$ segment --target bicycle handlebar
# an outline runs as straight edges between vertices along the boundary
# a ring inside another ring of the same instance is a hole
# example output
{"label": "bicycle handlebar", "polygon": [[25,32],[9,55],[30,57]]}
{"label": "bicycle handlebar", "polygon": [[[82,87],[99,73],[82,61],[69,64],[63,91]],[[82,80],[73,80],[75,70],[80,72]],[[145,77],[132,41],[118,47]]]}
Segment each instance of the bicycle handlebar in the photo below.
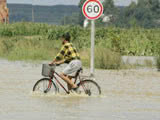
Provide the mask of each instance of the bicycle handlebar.
{"label": "bicycle handlebar", "polygon": [[59,66],[61,64],[57,64],[53,63],[55,64],[49,64],[49,66]]}

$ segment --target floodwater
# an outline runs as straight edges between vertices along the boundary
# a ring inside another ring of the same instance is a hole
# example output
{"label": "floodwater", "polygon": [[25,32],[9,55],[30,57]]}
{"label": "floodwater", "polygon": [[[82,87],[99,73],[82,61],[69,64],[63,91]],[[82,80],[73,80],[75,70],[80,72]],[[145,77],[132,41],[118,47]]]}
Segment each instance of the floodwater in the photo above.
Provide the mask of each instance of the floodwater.
{"label": "floodwater", "polygon": [[[55,95],[34,94],[32,91],[32,88],[36,81],[42,78],[41,73],[41,64],[37,64],[21,62],[10,62],[6,60],[0,60],[0,120],[160,120],[160,72],[158,72],[154,69],[125,70],[116,71],[110,70],[95,70],[96,81],[101,87],[102,91],[102,95],[95,97],[79,96],[74,94],[70,95],[66,95],[62,92],[61,94]],[[85,69],[83,74],[87,75],[89,71],[88,69]],[[59,67],[58,70],[62,69],[62,67]]]}

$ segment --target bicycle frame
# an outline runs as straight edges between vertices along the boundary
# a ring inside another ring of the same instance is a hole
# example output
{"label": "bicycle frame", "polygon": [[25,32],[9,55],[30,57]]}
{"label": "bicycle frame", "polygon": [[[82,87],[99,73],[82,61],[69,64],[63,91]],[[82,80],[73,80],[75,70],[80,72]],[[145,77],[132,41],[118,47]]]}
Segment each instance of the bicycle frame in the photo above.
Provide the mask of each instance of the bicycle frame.
{"label": "bicycle frame", "polygon": [[[52,71],[52,76],[50,77],[50,81],[48,87],[49,88],[51,88],[52,83],[53,79],[54,78],[58,84],[62,87],[67,94],[69,94],[69,92],[57,78],[55,75],[56,75],[63,80],[63,79],[58,73],[54,71],[53,73]],[[76,76],[75,79],[74,83],[76,83],[78,76]],[[81,80],[80,79],[80,81],[81,81]]]}
{"label": "bicycle frame", "polygon": [[[42,75],[46,78],[42,78],[35,83],[33,87],[33,91],[39,91],[44,93],[53,92],[54,90],[54,93],[60,93],[59,89],[61,86],[68,95],[70,92],[70,90],[75,90],[70,87],[72,86],[69,86],[69,80],[66,81],[64,77],[60,74],[55,71],[55,67],[57,66],[54,66],[49,69],[45,71],[45,69],[42,69]],[[83,69],[81,68],[76,72],[75,76],[67,76],[70,80],[74,80],[72,81],[77,85],[77,89],[76,87],[75,92],[78,94],[84,94],[82,93],[89,95],[89,96],[94,95],[100,95],[101,93],[101,89],[99,85],[93,80],[90,78],[84,77],[86,76],[81,76],[81,74],[79,74],[83,72]],[[60,80],[61,79],[68,83],[68,90]],[[95,89],[97,91],[92,93],[92,92]],[[93,90],[92,87],[93,86],[94,89]],[[53,90],[52,92],[52,88],[53,86]],[[44,65],[43,67],[45,67]],[[77,81],[78,79],[78,83]]]}

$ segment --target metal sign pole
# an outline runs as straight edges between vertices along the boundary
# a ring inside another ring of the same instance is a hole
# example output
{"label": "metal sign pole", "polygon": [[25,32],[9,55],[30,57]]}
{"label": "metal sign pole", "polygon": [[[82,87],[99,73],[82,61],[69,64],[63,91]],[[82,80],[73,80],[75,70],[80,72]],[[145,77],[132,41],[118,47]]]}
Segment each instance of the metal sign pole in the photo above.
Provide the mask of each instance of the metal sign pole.
{"label": "metal sign pole", "polygon": [[90,68],[91,66],[90,72],[90,76],[94,76],[94,51],[95,37],[95,21],[93,20],[91,20],[91,63]]}
{"label": "metal sign pole", "polygon": [[94,52],[95,36],[95,20],[97,19],[102,15],[103,11],[103,6],[99,0],[86,0],[82,7],[82,11],[84,15],[87,19],[91,20],[91,57],[90,61],[91,59],[90,64],[90,76],[93,77],[94,77]]}

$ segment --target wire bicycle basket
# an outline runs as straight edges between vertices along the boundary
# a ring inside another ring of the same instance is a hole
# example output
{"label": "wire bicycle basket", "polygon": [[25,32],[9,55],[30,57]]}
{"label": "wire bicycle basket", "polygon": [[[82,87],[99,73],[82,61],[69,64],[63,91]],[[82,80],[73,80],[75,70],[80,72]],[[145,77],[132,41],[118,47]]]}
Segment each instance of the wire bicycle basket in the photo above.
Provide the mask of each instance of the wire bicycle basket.
{"label": "wire bicycle basket", "polygon": [[56,66],[55,65],[43,64],[42,65],[42,76],[48,77],[52,76],[52,72],[55,71]]}

